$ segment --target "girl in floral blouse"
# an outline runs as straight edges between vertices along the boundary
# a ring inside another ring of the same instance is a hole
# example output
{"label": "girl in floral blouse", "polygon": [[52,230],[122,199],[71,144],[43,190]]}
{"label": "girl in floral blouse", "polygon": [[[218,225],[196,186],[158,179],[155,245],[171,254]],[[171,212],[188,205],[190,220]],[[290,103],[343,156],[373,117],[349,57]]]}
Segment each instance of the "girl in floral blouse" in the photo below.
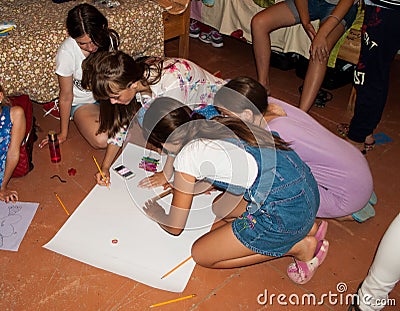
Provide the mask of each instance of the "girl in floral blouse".
{"label": "girl in floral blouse", "polygon": [[101,168],[106,178],[102,179],[101,175],[97,173],[97,180],[100,185],[106,185],[109,181],[109,170],[113,161],[124,141],[128,127],[135,114],[140,124],[145,110],[151,105],[152,100],[158,97],[164,96],[173,98],[188,106],[207,117],[213,115],[214,111],[212,107],[213,98],[218,89],[225,83],[223,79],[214,76],[189,60],[176,58],[150,58],[145,61],[137,61],[127,54],[121,51],[113,52],[99,52],[88,57],[83,64],[83,75],[82,86],[91,90],[96,99],[100,101],[100,124],[99,133],[107,132],[109,136],[107,150]]}

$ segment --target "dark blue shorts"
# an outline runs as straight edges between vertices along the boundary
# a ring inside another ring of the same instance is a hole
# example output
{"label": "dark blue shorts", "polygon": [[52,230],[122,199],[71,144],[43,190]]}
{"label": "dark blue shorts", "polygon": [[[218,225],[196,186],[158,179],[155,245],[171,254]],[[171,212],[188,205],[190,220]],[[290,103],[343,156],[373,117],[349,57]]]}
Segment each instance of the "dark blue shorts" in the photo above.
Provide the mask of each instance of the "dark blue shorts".
{"label": "dark blue shorts", "polygon": [[[324,22],[337,6],[329,3],[324,0],[308,0],[308,8],[310,16],[311,21],[319,19],[321,23]],[[354,4],[349,10],[341,22],[346,30],[350,27],[354,21],[357,14],[358,6],[357,4]],[[292,12],[298,25],[301,21],[300,20],[299,14],[295,5],[294,0],[284,0]]]}
{"label": "dark blue shorts", "polygon": [[[83,106],[89,104],[87,103],[84,103],[80,104],[74,105],[71,107],[70,116],[70,120],[73,120],[74,113],[75,113],[77,109]],[[93,102],[95,103],[88,103],[90,104],[99,105],[101,104],[97,101]]]}

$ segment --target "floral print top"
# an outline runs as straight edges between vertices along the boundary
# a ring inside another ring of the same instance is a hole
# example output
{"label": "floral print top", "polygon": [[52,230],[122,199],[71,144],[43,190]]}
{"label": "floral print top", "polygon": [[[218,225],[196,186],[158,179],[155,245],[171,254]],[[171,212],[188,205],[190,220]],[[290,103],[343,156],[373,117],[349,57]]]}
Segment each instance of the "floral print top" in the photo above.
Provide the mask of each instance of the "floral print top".
{"label": "floral print top", "polygon": [[[151,104],[152,100],[158,97],[165,96],[171,97],[179,101],[188,106],[193,110],[197,110],[213,104],[214,96],[220,87],[224,85],[226,81],[213,75],[196,64],[186,59],[174,58],[169,58],[164,60],[164,70],[159,82],[150,86],[152,93],[152,98],[141,101],[143,108],[139,113],[139,119]],[[119,132],[107,142],[115,145],[122,146],[124,140],[127,132],[127,128],[121,128]]]}
{"label": "floral print top", "polygon": [[225,82],[223,79],[216,77],[196,64],[186,59],[171,58],[164,61],[164,71],[160,80],[157,84],[150,86],[154,98],[162,96],[166,96],[171,97],[194,109],[202,108],[213,104],[214,96],[218,90]]}
{"label": "floral print top", "polygon": [[2,183],[4,175],[6,160],[7,153],[11,138],[11,132],[12,124],[10,116],[10,107],[6,106],[2,106],[1,108],[0,121],[0,187]]}

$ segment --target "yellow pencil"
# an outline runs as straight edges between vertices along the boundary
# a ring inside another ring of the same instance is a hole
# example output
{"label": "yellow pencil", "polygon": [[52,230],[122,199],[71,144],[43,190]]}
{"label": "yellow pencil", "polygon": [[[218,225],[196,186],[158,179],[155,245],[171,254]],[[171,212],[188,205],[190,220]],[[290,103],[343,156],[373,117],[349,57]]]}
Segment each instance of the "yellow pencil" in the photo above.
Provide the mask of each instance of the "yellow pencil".
{"label": "yellow pencil", "polygon": [[163,192],[158,195],[157,195],[150,200],[152,201],[156,201],[170,194],[170,192],[171,194],[173,190],[174,189],[171,188],[167,189],[167,190]]}
{"label": "yellow pencil", "polygon": [[180,263],[175,267],[161,277],[161,279],[165,278],[166,277],[172,273],[184,264],[191,259],[192,259],[192,256],[189,257]]}
{"label": "yellow pencil", "polygon": [[109,185],[106,178],[103,173],[94,155],[93,154],[93,159],[98,169],[103,181],[105,182],[108,189],[109,189]]}
{"label": "yellow pencil", "polygon": [[193,295],[190,295],[182,297],[176,299],[170,300],[163,302],[151,305],[150,308],[161,306],[167,304],[176,302],[191,298],[196,297],[196,294],[191,294]]}
{"label": "yellow pencil", "polygon": [[60,204],[68,216],[70,215],[70,214],[63,203],[60,198],[56,192],[54,192],[55,195]]}
{"label": "yellow pencil", "polygon": [[11,26],[11,27],[4,29],[0,31],[0,34],[8,32],[14,29],[14,26]]}

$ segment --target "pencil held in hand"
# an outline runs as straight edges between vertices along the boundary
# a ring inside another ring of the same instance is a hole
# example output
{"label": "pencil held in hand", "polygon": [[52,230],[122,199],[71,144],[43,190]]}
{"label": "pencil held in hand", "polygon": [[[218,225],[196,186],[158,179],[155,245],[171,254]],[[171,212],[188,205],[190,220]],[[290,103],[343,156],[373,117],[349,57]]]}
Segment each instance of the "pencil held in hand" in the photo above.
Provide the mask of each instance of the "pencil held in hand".
{"label": "pencil held in hand", "polygon": [[172,193],[173,191],[173,189],[171,188],[167,190],[152,198],[151,197],[151,201],[156,201]]}
{"label": "pencil held in hand", "polygon": [[107,187],[109,188],[109,183],[107,179],[103,173],[94,155],[93,158],[93,159],[96,165],[101,176],[103,181],[105,182]]}

